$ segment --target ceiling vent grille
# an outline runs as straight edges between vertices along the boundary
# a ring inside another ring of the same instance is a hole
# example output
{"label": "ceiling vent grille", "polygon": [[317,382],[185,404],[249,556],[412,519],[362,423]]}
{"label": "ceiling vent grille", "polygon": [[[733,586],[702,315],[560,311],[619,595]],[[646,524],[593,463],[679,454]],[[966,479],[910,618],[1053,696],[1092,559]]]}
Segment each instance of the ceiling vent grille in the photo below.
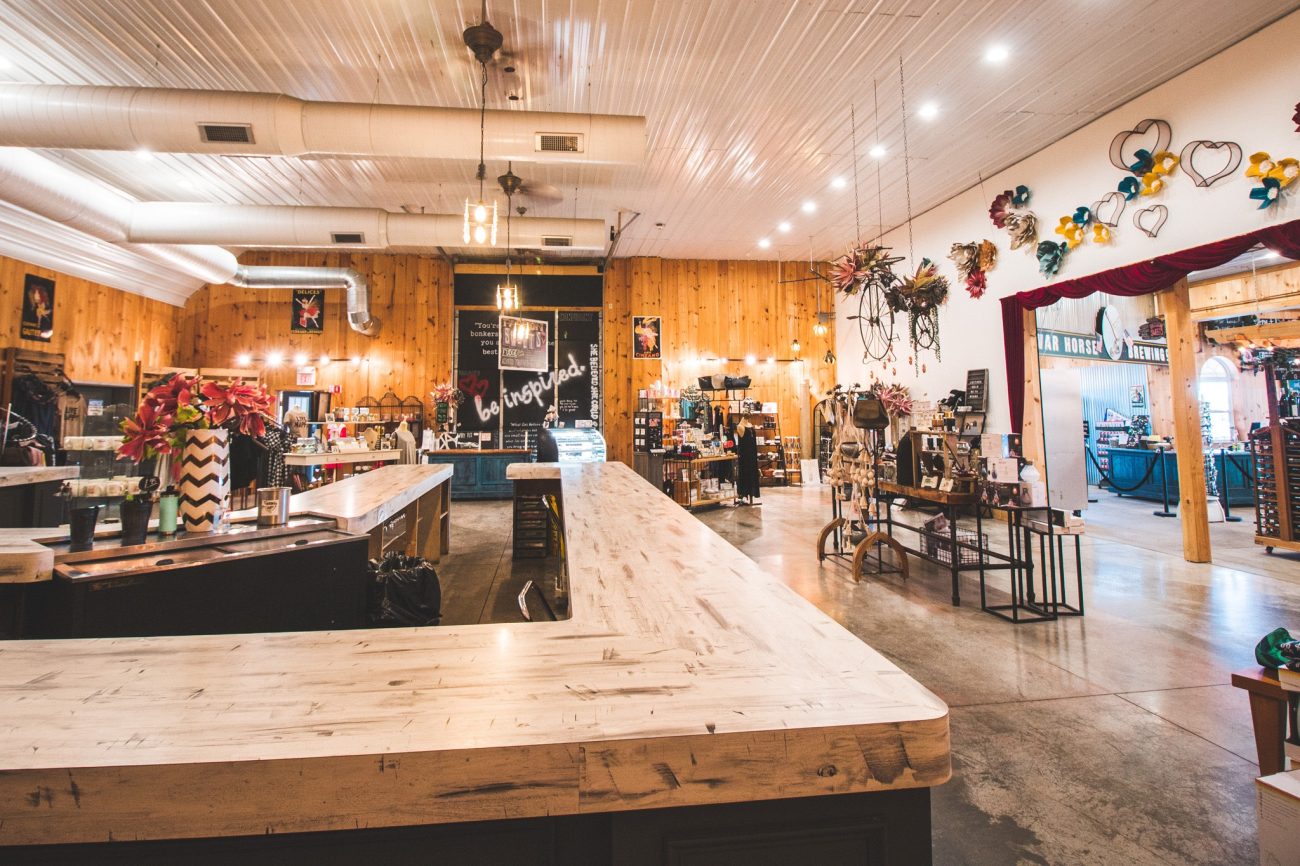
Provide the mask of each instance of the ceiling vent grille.
{"label": "ceiling vent grille", "polygon": [[543,247],[568,247],[572,246],[573,238],[569,236],[543,235],[541,239]]}
{"label": "ceiling vent grille", "polygon": [[255,143],[250,124],[214,124],[200,123],[199,128],[202,141],[208,143]]}
{"label": "ceiling vent grille", "polygon": [[331,232],[331,239],[334,244],[360,244],[364,243],[364,234],[357,232]]}
{"label": "ceiling vent grille", "polygon": [[583,138],[582,134],[556,133],[537,133],[535,148],[537,152],[556,152],[579,153],[583,152]]}

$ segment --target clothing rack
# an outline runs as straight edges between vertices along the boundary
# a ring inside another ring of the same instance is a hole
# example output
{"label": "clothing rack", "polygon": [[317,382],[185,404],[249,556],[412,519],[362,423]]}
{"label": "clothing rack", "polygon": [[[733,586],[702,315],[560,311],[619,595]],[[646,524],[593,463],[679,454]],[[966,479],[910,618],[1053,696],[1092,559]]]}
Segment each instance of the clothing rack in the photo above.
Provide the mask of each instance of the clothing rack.
{"label": "clothing rack", "polygon": [[50,353],[14,347],[4,349],[2,379],[0,383],[0,406],[8,406],[13,400],[13,385],[16,379],[26,375],[33,375],[51,387],[64,392],[69,392],[73,388],[65,369],[65,355],[58,353]]}

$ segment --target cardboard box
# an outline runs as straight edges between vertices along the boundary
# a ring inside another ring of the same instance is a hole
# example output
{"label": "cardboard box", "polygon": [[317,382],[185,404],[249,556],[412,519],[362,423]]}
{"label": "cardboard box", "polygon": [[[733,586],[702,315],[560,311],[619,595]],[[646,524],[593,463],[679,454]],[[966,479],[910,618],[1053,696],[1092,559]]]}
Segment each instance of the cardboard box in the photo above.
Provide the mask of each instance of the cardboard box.
{"label": "cardboard box", "polygon": [[986,460],[989,475],[988,480],[995,483],[1019,483],[1019,461],[1015,458],[994,457]]}
{"label": "cardboard box", "polygon": [[1260,859],[1261,866],[1300,866],[1300,769],[1256,778],[1257,807]]}

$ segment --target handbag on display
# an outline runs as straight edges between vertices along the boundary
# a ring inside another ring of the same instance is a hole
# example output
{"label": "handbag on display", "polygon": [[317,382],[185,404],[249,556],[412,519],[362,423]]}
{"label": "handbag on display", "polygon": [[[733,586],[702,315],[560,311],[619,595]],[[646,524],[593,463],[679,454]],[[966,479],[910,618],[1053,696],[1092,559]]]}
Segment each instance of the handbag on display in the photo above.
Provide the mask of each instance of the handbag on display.
{"label": "handbag on display", "polygon": [[728,376],[724,378],[724,385],[727,390],[740,390],[749,388],[751,383],[751,378],[747,376],[732,377]]}
{"label": "handbag on display", "polygon": [[888,428],[889,424],[888,414],[882,401],[875,397],[861,397],[854,403],[853,414],[853,422],[855,427],[868,430],[880,430]]}
{"label": "handbag on display", "polygon": [[729,378],[722,374],[715,374],[708,378],[711,380],[711,388],[714,390],[721,390],[728,385],[726,385],[728,379]]}
{"label": "handbag on display", "polygon": [[714,390],[711,376],[702,376],[697,379],[699,389],[704,390]]}

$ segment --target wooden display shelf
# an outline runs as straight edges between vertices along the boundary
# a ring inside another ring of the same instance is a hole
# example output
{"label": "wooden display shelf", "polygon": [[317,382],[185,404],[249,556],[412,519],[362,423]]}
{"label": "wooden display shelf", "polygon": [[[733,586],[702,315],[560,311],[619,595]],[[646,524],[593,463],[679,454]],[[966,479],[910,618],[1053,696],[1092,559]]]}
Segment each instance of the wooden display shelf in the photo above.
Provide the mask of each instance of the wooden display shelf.
{"label": "wooden display shelf", "polygon": [[900,485],[892,482],[880,481],[877,485],[881,491],[899,496],[946,505],[971,505],[979,502],[979,494],[971,493],[958,493],[941,491],[936,489]]}

